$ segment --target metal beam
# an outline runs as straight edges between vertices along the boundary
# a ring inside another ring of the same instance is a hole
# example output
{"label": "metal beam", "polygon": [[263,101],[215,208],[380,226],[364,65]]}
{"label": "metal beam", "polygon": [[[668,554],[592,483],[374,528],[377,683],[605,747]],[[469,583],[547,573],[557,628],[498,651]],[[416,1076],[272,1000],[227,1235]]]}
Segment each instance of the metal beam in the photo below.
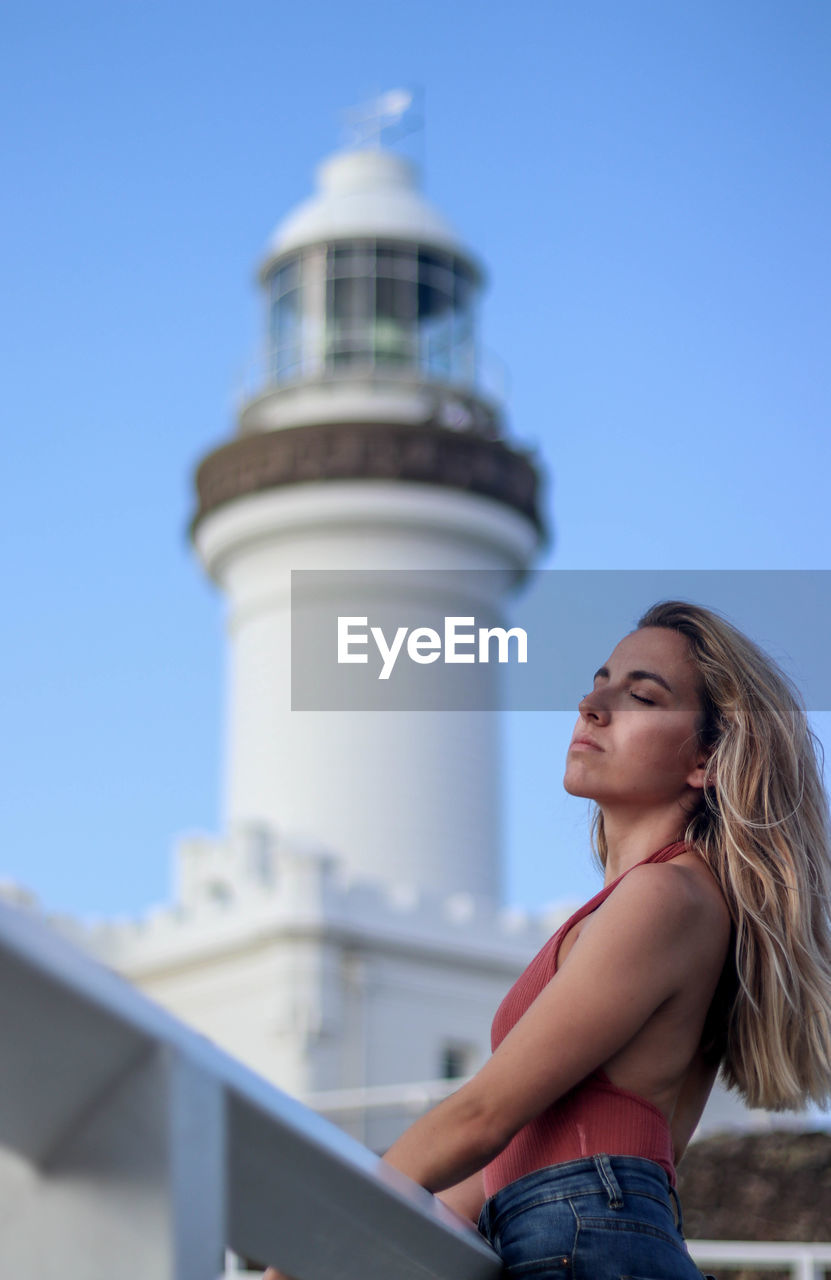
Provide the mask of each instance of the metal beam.
{"label": "metal beam", "polygon": [[216,1280],[226,1248],[276,1264],[300,1280],[495,1280],[501,1264],[487,1245],[427,1193],[334,1126],[283,1093],[183,1024],[33,917],[0,902],[0,1025],[5,1029],[0,1058],[0,1273],[36,1280],[180,1280]]}

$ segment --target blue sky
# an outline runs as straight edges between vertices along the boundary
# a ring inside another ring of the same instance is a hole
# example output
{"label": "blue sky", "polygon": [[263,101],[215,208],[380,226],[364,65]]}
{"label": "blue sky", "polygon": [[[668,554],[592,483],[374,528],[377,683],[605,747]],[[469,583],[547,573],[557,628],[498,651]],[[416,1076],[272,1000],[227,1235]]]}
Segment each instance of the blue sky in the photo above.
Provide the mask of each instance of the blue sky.
{"label": "blue sky", "polygon": [[[425,189],[490,267],[482,339],[508,369],[508,416],[515,439],[538,447],[549,476],[548,509],[556,540],[542,564],[562,568],[829,568],[829,332],[831,189],[831,9],[824,2],[745,0],[472,3],[240,3],[8,3],[2,15],[0,98],[8,141],[2,222],[7,483],[1,521],[6,610],[3,631],[3,876],[29,885],[49,908],[85,914],[131,913],[167,896],[172,841],[187,830],[220,830],[224,656],[222,601],[198,568],[186,538],[196,460],[232,432],[236,390],[256,346],[262,314],[253,273],[272,228],[311,188],[314,165],[342,143],[342,111],[385,88],[419,86],[426,127],[401,145],[423,165]],[[509,896],[524,905],[593,892],[582,806],[558,790],[570,716],[522,714],[506,726]]]}

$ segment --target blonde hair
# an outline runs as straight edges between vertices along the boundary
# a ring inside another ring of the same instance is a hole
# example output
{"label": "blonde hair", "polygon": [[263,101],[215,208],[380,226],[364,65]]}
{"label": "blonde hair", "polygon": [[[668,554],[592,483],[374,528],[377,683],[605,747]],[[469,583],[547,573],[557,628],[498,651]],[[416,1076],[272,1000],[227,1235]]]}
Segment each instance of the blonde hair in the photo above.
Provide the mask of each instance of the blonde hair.
{"label": "blonde hair", "polygon": [[[828,805],[822,779],[822,749],[808,725],[804,704],[794,686],[771,658],[717,613],[683,601],[658,602],[639,619],[638,628],[661,626],[684,634],[701,679],[702,719],[698,732],[708,756],[705,786],[699,806],[690,817],[683,839],[703,858],[722,887],[733,921],[735,945],[712,1005],[704,1045],[719,1062],[724,1083],[738,1090],[750,1106],[772,1110],[795,1109],[831,1100],[831,872]],[[591,828],[597,853],[604,866],[607,854],[602,813],[596,808]]]}

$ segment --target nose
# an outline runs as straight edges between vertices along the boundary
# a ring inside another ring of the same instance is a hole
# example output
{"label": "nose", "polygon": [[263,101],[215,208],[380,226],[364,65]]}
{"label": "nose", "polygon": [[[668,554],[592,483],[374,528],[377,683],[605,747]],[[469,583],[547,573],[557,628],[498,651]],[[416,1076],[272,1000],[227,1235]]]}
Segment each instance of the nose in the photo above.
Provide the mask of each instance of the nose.
{"label": "nose", "polygon": [[608,711],[605,705],[602,695],[597,689],[584,695],[578,704],[578,713],[585,720],[590,720],[600,723],[606,723],[608,719]]}

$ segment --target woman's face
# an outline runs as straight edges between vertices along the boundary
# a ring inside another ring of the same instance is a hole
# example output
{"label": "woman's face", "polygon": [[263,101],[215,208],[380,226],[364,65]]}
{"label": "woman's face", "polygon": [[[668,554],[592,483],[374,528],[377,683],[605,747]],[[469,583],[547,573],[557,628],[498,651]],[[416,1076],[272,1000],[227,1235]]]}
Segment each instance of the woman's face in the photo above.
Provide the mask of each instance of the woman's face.
{"label": "woman's face", "polygon": [[699,676],[689,654],[688,640],[677,631],[650,626],[624,637],[594,677],[594,688],[579,702],[579,716],[568,751],[564,785],[569,794],[590,798],[603,807],[631,807],[633,811],[670,807],[703,786],[705,756],[699,748],[698,731],[702,714]]}

